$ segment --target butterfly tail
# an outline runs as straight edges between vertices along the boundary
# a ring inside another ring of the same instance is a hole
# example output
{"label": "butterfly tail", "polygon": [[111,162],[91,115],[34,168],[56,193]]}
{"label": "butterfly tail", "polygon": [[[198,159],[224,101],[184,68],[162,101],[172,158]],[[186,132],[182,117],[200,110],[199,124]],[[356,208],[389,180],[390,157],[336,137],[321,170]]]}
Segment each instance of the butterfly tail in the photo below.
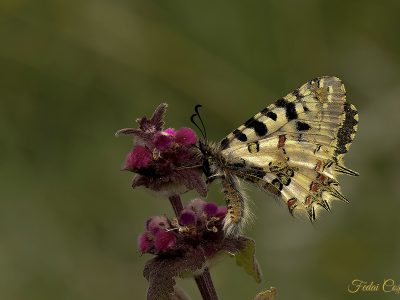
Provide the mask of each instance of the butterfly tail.
{"label": "butterfly tail", "polygon": [[242,231],[245,226],[251,218],[251,213],[249,207],[249,203],[245,193],[240,187],[240,183],[237,177],[234,174],[226,173],[222,181],[223,191],[225,195],[227,207],[227,213],[224,222],[224,231],[227,236],[238,236]]}

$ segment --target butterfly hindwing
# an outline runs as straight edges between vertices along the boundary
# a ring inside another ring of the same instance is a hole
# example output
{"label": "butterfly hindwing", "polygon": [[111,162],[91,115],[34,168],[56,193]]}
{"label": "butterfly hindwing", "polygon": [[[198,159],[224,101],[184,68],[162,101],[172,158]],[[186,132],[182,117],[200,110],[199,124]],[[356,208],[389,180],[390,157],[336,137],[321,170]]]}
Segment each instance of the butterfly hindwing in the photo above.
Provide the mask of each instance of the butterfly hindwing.
{"label": "butterfly hindwing", "polygon": [[333,150],[325,146],[320,146],[304,141],[300,143],[288,135],[283,142],[281,136],[275,137],[271,137],[256,142],[258,145],[258,151],[250,152],[243,147],[236,146],[235,151],[231,152],[231,157],[227,166],[235,175],[281,198],[288,206],[290,212],[308,212],[310,219],[315,219],[322,207],[329,211],[331,199],[338,198],[346,202],[344,197],[339,193],[340,188],[337,180],[337,164],[332,160]]}

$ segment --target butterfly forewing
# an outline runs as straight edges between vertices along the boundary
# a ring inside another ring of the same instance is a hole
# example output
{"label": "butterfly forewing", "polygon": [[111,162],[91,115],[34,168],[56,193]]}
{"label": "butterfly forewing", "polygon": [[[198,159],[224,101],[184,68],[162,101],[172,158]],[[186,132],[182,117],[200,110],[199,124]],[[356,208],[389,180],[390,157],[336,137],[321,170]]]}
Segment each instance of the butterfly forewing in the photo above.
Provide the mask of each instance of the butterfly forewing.
{"label": "butterfly forewing", "polygon": [[259,140],[268,136],[277,135],[285,131],[304,133],[311,125],[306,121],[318,122],[322,127],[325,122],[325,126],[337,130],[343,120],[345,97],[345,89],[340,79],[333,77],[320,77],[309,82],[264,109],[228,135],[228,136],[220,142],[222,151],[235,145]]}

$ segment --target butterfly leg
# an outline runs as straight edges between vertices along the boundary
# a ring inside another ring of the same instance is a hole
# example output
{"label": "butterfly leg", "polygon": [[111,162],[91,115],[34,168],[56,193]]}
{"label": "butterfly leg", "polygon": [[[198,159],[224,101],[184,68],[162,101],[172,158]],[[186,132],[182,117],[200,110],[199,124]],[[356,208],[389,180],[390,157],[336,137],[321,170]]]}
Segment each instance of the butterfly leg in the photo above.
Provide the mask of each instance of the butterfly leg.
{"label": "butterfly leg", "polygon": [[214,180],[219,179],[224,180],[225,176],[226,175],[220,174],[215,174],[217,175],[212,175],[208,177],[207,176],[206,183],[208,184],[212,183]]}
{"label": "butterfly leg", "polygon": [[226,173],[222,181],[223,191],[225,195],[227,207],[227,214],[224,221],[224,230],[227,236],[238,236],[241,232],[250,214],[247,199],[244,191],[240,188],[240,184],[238,178],[234,175],[230,173]]}

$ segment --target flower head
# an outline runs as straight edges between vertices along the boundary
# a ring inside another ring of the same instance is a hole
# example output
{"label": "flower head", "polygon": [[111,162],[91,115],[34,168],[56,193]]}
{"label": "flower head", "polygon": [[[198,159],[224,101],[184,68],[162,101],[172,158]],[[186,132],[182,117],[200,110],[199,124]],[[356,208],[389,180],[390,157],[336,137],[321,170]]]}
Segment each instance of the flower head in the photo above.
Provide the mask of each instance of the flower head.
{"label": "flower head", "polygon": [[184,145],[194,145],[197,141],[197,137],[195,133],[192,129],[184,127],[184,128],[179,129],[176,133],[176,141]]}
{"label": "flower head", "polygon": [[152,154],[149,149],[141,145],[136,145],[133,150],[129,153],[128,154],[125,162],[124,169],[127,170],[132,171],[147,167],[150,163],[152,160]]}
{"label": "flower head", "polygon": [[[147,252],[156,256],[147,261],[143,274],[149,282],[148,299],[169,299],[169,295],[173,292],[173,287],[176,283],[175,278],[185,276],[189,274],[197,275],[212,264],[212,261],[222,253],[228,253],[236,258],[237,264],[241,266],[260,283],[261,275],[259,267],[254,255],[255,251],[255,245],[254,241],[243,236],[233,237],[224,235],[223,224],[226,213],[226,207],[210,202],[206,202],[200,199],[195,199],[183,209],[177,218],[169,219],[164,216],[151,218],[146,224],[146,231],[139,236],[139,250],[142,254]],[[167,227],[161,228],[155,233],[150,231],[150,224],[164,224],[167,219]]]}
{"label": "flower head", "polygon": [[152,234],[156,234],[158,231],[163,230],[168,230],[170,227],[168,219],[164,216],[157,216],[150,218],[146,223],[146,229]]}
{"label": "flower head", "polygon": [[155,135],[153,142],[154,145],[158,150],[163,151],[164,151],[170,148],[174,141],[174,139],[173,135],[163,132],[157,132]]}
{"label": "flower head", "polygon": [[140,128],[127,128],[117,131],[116,135],[133,135],[134,139],[133,149],[127,156],[123,169],[136,173],[132,185],[134,187],[141,186],[170,195],[183,193],[193,189],[203,196],[207,195],[207,189],[205,181],[202,175],[202,156],[198,149],[194,146],[198,140],[194,131],[189,128],[183,128],[176,130],[172,128],[163,129],[167,104],[161,104],[157,108],[150,119],[145,116],[136,120]]}
{"label": "flower head", "polygon": [[186,209],[182,211],[179,218],[179,223],[184,226],[191,225],[191,224],[195,224],[197,218],[195,212],[189,209]]}
{"label": "flower head", "polygon": [[153,244],[153,239],[149,234],[148,232],[143,232],[145,233],[140,234],[138,238],[138,243],[139,251],[142,253],[148,252],[151,248]]}
{"label": "flower head", "polygon": [[175,135],[175,131],[176,132],[174,128],[168,128],[164,130],[164,133],[171,135]]}
{"label": "flower head", "polygon": [[213,256],[218,249],[218,247],[225,238],[223,230],[223,221],[227,212],[217,215],[217,211],[224,211],[223,207],[211,202],[208,203],[200,199],[195,199],[183,209],[178,218],[170,219],[164,216],[155,216],[150,218],[146,223],[146,231],[139,235],[139,243],[138,248],[141,253],[150,253],[154,254],[171,253],[177,253],[198,250],[200,248],[204,249],[208,256]]}
{"label": "flower head", "polygon": [[218,206],[214,203],[207,203],[204,207],[204,211],[207,215],[208,216],[212,217],[212,216],[216,215],[218,210]]}
{"label": "flower head", "polygon": [[169,231],[160,231],[156,233],[154,242],[154,246],[156,251],[161,253],[166,251],[174,246],[176,242],[176,237],[173,232]]}

